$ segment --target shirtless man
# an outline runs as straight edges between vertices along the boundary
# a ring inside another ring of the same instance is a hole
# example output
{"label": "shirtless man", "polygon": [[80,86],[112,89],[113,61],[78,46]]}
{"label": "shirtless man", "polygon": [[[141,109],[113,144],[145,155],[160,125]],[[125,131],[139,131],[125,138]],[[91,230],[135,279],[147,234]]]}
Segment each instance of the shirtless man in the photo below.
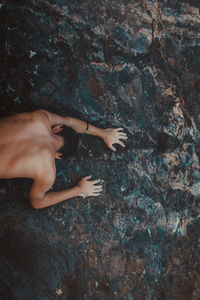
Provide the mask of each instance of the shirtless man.
{"label": "shirtless man", "polygon": [[114,129],[110,128],[106,129],[99,128],[72,117],[65,117],[51,113],[45,110],[37,110],[33,112],[23,113],[0,119],[0,178],[18,178],[20,177],[33,179],[29,198],[32,207],[36,209],[47,207],[71,198],[79,196],[83,197],[94,196],[98,196],[102,190],[101,180],[89,180],[92,176],[87,176],[81,179],[75,187],[57,192],[46,192],[51,188],[54,183],[56,175],[55,158],[61,158],[62,154],[57,151],[64,145],[64,141],[63,137],[56,134],[62,129],[62,125],[73,128],[78,133],[85,133],[86,129],[88,134],[100,137],[112,151],[117,151],[112,144],[118,144],[125,147],[124,143],[120,140],[127,139],[127,135],[124,133],[122,128]]}

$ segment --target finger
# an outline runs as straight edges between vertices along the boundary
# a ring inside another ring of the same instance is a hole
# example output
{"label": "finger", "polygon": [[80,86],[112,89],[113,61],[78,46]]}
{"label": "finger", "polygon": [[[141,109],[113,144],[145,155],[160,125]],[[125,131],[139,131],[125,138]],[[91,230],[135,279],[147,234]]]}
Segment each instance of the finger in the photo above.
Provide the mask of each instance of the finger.
{"label": "finger", "polygon": [[123,131],[125,129],[121,128],[118,128],[114,130],[118,132],[120,131]]}
{"label": "finger", "polygon": [[102,190],[102,188],[98,189],[96,189],[92,192],[101,192]]}
{"label": "finger", "polygon": [[119,136],[123,136],[127,137],[127,134],[123,132],[119,132],[118,134]]}
{"label": "finger", "polygon": [[111,145],[111,146],[108,147],[113,151],[116,151],[116,148]]}
{"label": "finger", "polygon": [[99,185],[95,184],[97,185],[93,185],[93,188],[102,188],[102,184],[97,184]]}
{"label": "finger", "polygon": [[102,181],[100,180],[102,179],[99,179],[91,181],[92,184],[96,184]]}
{"label": "finger", "polygon": [[100,188],[101,190],[102,188],[102,186],[100,185],[93,185],[90,187],[92,191],[93,191]]}
{"label": "finger", "polygon": [[101,194],[98,192],[94,193],[92,193],[92,196],[99,196]]}
{"label": "finger", "polygon": [[126,136],[119,136],[120,139],[124,139],[127,140],[129,138]]}
{"label": "finger", "polygon": [[96,184],[93,188],[93,190],[102,190],[102,186],[100,185],[96,186]]}
{"label": "finger", "polygon": [[125,147],[124,143],[120,141],[116,142],[123,147]]}
{"label": "finger", "polygon": [[83,177],[83,179],[87,180],[91,178],[93,176],[90,175],[88,176]]}

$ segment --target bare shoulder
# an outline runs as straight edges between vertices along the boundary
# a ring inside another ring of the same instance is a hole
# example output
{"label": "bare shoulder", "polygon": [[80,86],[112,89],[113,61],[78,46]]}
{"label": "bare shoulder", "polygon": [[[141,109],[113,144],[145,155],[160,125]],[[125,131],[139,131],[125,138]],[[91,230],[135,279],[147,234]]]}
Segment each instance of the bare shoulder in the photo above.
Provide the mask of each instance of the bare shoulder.
{"label": "bare shoulder", "polygon": [[66,124],[67,121],[69,125],[70,118],[65,116],[65,117],[62,116],[48,111],[44,109],[39,109],[39,110],[34,111],[35,115],[48,119],[49,122],[51,126],[63,124],[63,125],[67,125]]}
{"label": "bare shoulder", "polygon": [[41,119],[41,118],[45,119],[49,121],[49,112],[47,110],[43,109],[40,109],[33,111],[32,114],[33,115],[35,119]]}

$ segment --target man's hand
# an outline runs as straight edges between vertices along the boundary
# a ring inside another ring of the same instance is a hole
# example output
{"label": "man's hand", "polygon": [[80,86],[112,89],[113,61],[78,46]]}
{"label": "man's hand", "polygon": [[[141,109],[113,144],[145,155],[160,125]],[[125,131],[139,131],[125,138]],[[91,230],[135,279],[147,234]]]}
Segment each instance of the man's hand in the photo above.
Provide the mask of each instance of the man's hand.
{"label": "man's hand", "polygon": [[100,179],[96,180],[89,181],[89,180],[91,177],[92,176],[87,176],[83,178],[79,181],[77,187],[79,190],[79,196],[83,197],[84,198],[90,196],[99,196],[101,191],[102,191],[102,185],[96,184],[102,181]]}
{"label": "man's hand", "polygon": [[127,138],[128,138],[126,134],[123,130],[123,128],[118,128],[116,129],[110,128],[106,129],[104,129],[103,136],[103,138],[106,144],[112,151],[116,151],[116,148],[112,145],[114,144],[118,144],[122,146],[123,147],[125,147],[124,143],[120,140],[127,140]]}

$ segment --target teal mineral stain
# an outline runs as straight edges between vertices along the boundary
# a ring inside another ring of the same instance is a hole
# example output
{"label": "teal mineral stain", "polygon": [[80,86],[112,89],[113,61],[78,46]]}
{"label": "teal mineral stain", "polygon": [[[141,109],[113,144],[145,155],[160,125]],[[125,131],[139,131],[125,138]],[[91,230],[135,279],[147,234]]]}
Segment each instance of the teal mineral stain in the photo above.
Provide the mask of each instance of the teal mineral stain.
{"label": "teal mineral stain", "polygon": [[134,233],[135,236],[132,238],[131,238],[125,242],[126,246],[130,249],[131,249],[137,245],[137,248],[140,244],[140,246],[149,242],[150,242],[150,238],[149,234],[147,230],[141,230]]}
{"label": "teal mineral stain", "polygon": [[133,216],[131,217],[131,221],[134,223],[140,223],[142,220],[141,216],[136,215],[138,216]]}
{"label": "teal mineral stain", "polygon": [[19,96],[17,96],[14,100],[14,102],[20,104],[22,102],[22,98]]}
{"label": "teal mineral stain", "polygon": [[140,285],[136,285],[134,289],[134,293],[140,296],[142,294],[142,290]]}
{"label": "teal mineral stain", "polygon": [[[126,85],[130,82],[132,81],[132,77],[129,73],[129,71],[128,73],[129,68],[127,65],[119,74],[119,81],[121,84],[125,84]],[[120,87],[123,92],[124,90],[124,89],[122,86]]]}
{"label": "teal mineral stain", "polygon": [[134,47],[138,53],[142,54],[147,52],[148,50],[149,44],[150,44],[147,38],[148,37],[144,35],[140,35],[134,42]]}
{"label": "teal mineral stain", "polygon": [[149,274],[151,274],[155,276],[159,276],[159,275],[162,270],[161,258],[162,258],[160,247],[159,245],[151,245],[151,246],[145,249],[146,259],[146,266]]}
{"label": "teal mineral stain", "polygon": [[133,296],[129,294],[127,294],[128,300],[134,300]]}
{"label": "teal mineral stain", "polygon": [[128,157],[130,161],[136,161],[138,158],[138,154],[136,152],[132,151],[128,151]]}
{"label": "teal mineral stain", "polygon": [[125,32],[123,28],[119,28],[118,26],[117,31],[114,35],[117,36],[117,40],[118,39],[126,43],[127,43],[128,39],[129,41],[131,37],[130,34],[129,35],[126,31]]}
{"label": "teal mineral stain", "polygon": [[98,57],[102,62],[105,61],[105,57],[103,51],[99,51],[98,53]]}
{"label": "teal mineral stain", "polygon": [[180,165],[184,167],[191,166],[193,162],[192,157],[188,155],[187,157],[186,155],[186,160],[180,163]]}
{"label": "teal mineral stain", "polygon": [[88,232],[96,232],[96,230],[95,226],[91,225],[88,225],[87,228]]}
{"label": "teal mineral stain", "polygon": [[184,226],[180,226],[177,230],[177,234],[179,237],[184,236],[185,236],[185,231]]}
{"label": "teal mineral stain", "polygon": [[60,7],[66,6],[66,0],[56,0],[56,4]]}
{"label": "teal mineral stain", "polygon": [[192,173],[192,177],[195,182],[199,182],[200,180],[200,171],[196,171]]}

